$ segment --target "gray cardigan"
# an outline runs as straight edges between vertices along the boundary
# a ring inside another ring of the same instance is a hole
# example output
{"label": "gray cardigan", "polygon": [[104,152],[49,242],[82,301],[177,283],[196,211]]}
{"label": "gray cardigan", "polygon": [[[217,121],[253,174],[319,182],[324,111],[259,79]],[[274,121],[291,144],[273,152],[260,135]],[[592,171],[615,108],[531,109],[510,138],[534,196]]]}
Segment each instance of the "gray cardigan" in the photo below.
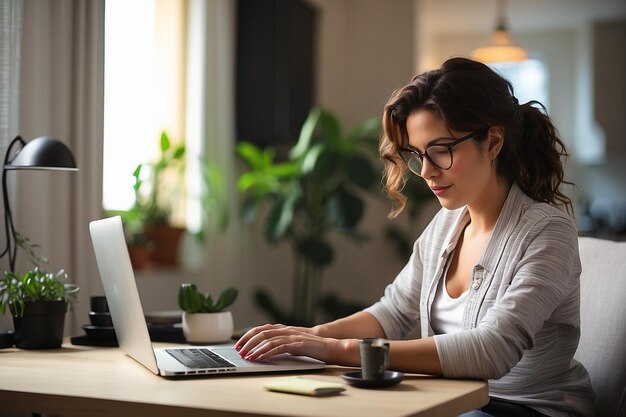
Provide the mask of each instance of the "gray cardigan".
{"label": "gray cardigan", "polygon": [[[588,373],[581,364],[573,359],[580,335],[579,296],[579,278],[581,270],[576,227],[568,215],[547,204],[533,201],[514,184],[510,190],[486,250],[473,269],[470,288],[462,321],[462,332],[436,335],[435,342],[445,377],[489,379],[490,396],[524,404],[549,416],[591,415],[593,395]],[[466,207],[455,210],[441,210],[415,243],[411,258],[392,284],[388,285],[381,300],[366,310],[378,319],[388,339],[401,339],[420,327],[422,337],[433,336],[429,316],[438,283],[448,258],[454,249],[459,236],[470,217]]]}

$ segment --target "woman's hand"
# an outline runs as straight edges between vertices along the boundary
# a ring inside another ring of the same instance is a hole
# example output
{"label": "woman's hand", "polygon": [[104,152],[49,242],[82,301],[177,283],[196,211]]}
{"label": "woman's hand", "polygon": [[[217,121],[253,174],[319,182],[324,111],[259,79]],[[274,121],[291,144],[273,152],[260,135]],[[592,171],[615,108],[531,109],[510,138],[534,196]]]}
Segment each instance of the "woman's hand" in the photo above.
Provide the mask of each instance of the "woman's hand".
{"label": "woman's hand", "polygon": [[261,360],[269,358],[278,354],[287,353],[312,357],[328,363],[332,362],[334,350],[338,349],[345,341],[317,336],[312,329],[301,327],[292,327],[279,324],[269,324],[251,329],[236,342],[235,347],[243,359],[250,360]]}

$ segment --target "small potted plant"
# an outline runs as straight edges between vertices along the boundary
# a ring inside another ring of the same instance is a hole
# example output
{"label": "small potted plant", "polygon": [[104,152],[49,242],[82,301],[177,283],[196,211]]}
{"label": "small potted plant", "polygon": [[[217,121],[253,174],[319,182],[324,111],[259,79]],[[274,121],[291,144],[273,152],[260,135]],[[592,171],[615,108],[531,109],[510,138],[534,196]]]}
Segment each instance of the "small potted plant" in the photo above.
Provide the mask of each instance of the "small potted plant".
{"label": "small potted plant", "polygon": [[0,279],[0,313],[4,314],[8,306],[13,317],[16,347],[23,349],[40,349],[59,348],[62,344],[64,329],[65,314],[76,299],[79,289],[77,285],[62,282],[67,276],[62,269],[56,274],[46,272],[36,268],[21,275],[11,271],[5,273],[4,278]]}
{"label": "small potted plant", "polygon": [[182,322],[184,336],[189,343],[205,344],[206,343],[220,343],[228,341],[231,337],[234,329],[234,324],[231,311],[225,311],[225,309],[232,305],[237,297],[238,291],[232,287],[226,288],[220,295],[215,302],[209,293],[203,294],[199,292],[195,284],[185,283],[180,286],[178,297],[179,307],[184,311]]}
{"label": "small potted plant", "polygon": [[23,249],[35,267],[21,275],[13,271],[5,272],[4,277],[0,278],[0,314],[4,314],[8,308],[13,316],[15,345],[22,349],[41,349],[58,348],[62,345],[65,315],[77,298],[79,287],[74,284],[66,283],[62,280],[67,279],[67,274],[62,270],[55,274],[46,272],[44,266],[48,263],[47,259],[36,254],[35,249],[38,245],[31,243],[29,239],[16,232],[15,236],[17,245]]}

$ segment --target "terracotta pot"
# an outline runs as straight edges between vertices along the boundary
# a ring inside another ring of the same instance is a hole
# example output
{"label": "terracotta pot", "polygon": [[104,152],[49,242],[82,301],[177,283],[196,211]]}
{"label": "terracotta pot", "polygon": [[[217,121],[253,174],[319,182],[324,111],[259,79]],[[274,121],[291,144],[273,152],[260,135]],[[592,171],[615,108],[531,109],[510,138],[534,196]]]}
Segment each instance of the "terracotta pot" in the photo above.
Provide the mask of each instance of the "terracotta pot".
{"label": "terracotta pot", "polygon": [[34,302],[26,302],[23,317],[16,317],[14,309],[11,305],[15,334],[15,347],[22,349],[49,349],[60,348],[63,340],[65,315],[68,308],[67,302],[63,301],[38,301]]}
{"label": "terracotta pot", "polygon": [[161,225],[157,226],[151,227],[145,229],[145,234],[148,238],[151,244],[149,252],[150,254],[150,261],[160,264],[169,265],[176,265],[178,262],[178,251],[181,238],[185,232],[185,229],[166,225]]}
{"label": "terracotta pot", "polygon": [[150,257],[150,253],[146,245],[128,245],[128,249],[131,262],[133,269],[138,270],[145,268],[148,263]]}
{"label": "terracotta pot", "polygon": [[202,344],[217,343],[221,343],[229,341],[233,333],[234,325],[231,311],[223,311],[215,313],[183,313],[182,325],[184,335],[188,343]]}

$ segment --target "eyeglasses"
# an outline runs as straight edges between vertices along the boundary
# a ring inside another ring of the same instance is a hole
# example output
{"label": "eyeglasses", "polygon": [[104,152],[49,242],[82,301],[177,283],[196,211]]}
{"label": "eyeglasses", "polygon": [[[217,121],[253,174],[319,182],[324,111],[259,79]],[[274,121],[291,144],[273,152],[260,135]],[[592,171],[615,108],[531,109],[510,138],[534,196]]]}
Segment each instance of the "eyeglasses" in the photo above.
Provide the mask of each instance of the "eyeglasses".
{"label": "eyeglasses", "polygon": [[[453,164],[453,155],[452,148],[457,145],[467,140],[472,138],[478,134],[486,131],[486,128],[469,134],[446,144],[434,144],[427,147],[423,153],[415,149],[404,147],[399,150],[400,155],[411,172],[416,175],[421,177],[421,173],[423,168],[423,160],[425,156],[431,164],[442,170],[447,170],[451,168]],[[439,138],[443,140],[448,138]]]}

